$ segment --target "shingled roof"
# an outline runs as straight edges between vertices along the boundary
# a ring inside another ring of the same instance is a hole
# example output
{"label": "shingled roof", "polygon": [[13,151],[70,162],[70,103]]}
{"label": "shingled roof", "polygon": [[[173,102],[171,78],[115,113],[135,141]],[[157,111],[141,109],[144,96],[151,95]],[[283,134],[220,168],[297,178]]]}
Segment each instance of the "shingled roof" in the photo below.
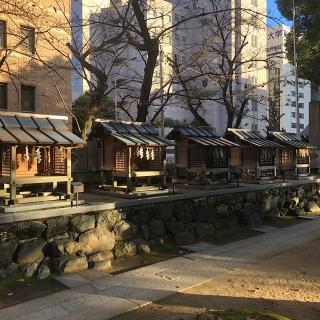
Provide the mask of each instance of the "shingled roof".
{"label": "shingled roof", "polygon": [[147,124],[134,122],[114,121],[100,119],[96,119],[94,125],[93,132],[97,132],[98,129],[103,129],[104,133],[109,134],[116,139],[129,146],[170,146],[175,144],[172,141],[160,136],[157,129],[152,126]]}
{"label": "shingled roof", "polygon": [[270,137],[275,139],[279,142],[286,145],[294,147],[300,149],[313,149],[318,148],[306,142],[298,140],[295,134],[286,132],[269,132]]}
{"label": "shingled roof", "polygon": [[10,113],[4,113],[0,113],[0,142],[3,144],[28,145],[52,145],[56,144],[63,145],[80,145],[85,144],[85,141],[78,137],[70,131],[66,123],[67,117],[48,115],[26,114],[16,113],[18,114]]}
{"label": "shingled roof", "polygon": [[259,131],[253,131],[245,129],[238,129],[230,128],[229,127],[228,132],[232,133],[237,137],[243,142],[247,143],[259,148],[282,148],[283,146],[279,144],[272,141],[268,140],[261,135]]}
{"label": "shingled roof", "polygon": [[174,139],[179,135],[204,146],[219,147],[239,147],[239,145],[233,142],[223,138],[217,135],[213,130],[208,129],[196,128],[182,127],[180,128],[176,128],[171,131],[167,136],[168,139]]}

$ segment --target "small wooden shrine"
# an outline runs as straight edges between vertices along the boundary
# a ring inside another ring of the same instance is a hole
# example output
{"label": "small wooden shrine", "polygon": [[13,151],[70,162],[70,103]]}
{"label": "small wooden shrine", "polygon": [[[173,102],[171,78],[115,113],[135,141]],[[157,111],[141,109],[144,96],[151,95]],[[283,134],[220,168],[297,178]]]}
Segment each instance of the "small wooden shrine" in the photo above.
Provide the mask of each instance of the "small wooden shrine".
{"label": "small wooden shrine", "polygon": [[201,182],[208,182],[208,176],[212,179],[218,176],[224,176],[229,182],[230,178],[230,164],[231,150],[240,147],[239,145],[218,136],[211,129],[192,128],[184,127],[182,128],[177,128],[172,130],[167,137],[169,139],[175,140],[176,144],[176,156],[175,160],[176,174],[177,178],[187,178],[187,180],[198,180]]}
{"label": "small wooden shrine", "polygon": [[295,134],[284,132],[269,132],[269,139],[283,145],[283,147],[280,151],[279,158],[279,168],[284,172],[282,173],[287,173],[292,176],[306,176],[310,175],[310,153],[312,149],[316,149],[317,147],[303,141],[298,140]]}
{"label": "small wooden shrine", "polygon": [[275,142],[268,140],[262,136],[259,132],[245,129],[234,129],[228,128],[228,138],[237,143],[241,146],[237,153],[234,153],[232,161],[240,166],[243,180],[250,179],[259,180],[269,178],[277,178],[278,151],[283,147],[281,145]]}
{"label": "small wooden shrine", "polygon": [[[71,148],[83,145],[85,142],[70,131],[66,123],[67,117],[58,116],[2,112],[0,115],[0,146],[1,152],[0,183],[2,187],[0,198],[4,204],[12,204],[53,200],[50,196],[56,191],[58,183],[62,183],[66,184],[66,195],[71,195]],[[24,186],[29,186],[34,184],[51,185],[49,192],[35,193],[25,190]]]}
{"label": "small wooden shrine", "polygon": [[[97,119],[95,122],[90,138],[99,139],[101,143],[102,155],[101,163],[103,172],[107,175],[111,176],[111,185],[104,185],[104,189],[124,192],[128,194],[134,191],[142,191],[146,192],[157,189],[162,188],[166,185],[166,168],[165,164],[166,156],[166,147],[174,144],[167,139],[160,136],[156,128],[146,124],[134,122],[121,122]],[[156,183],[152,183],[152,180],[160,180],[160,184]]]}

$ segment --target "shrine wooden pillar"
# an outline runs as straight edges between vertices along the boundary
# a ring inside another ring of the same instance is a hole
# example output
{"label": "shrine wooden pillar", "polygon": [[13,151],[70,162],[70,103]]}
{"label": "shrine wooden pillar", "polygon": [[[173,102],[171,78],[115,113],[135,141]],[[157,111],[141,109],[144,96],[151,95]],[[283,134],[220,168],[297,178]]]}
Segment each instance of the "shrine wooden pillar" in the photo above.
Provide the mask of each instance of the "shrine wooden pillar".
{"label": "shrine wooden pillar", "polygon": [[70,195],[71,195],[71,182],[72,178],[71,165],[71,148],[67,148],[67,169],[66,167],[67,173],[67,179],[68,177],[67,186],[67,194]]}
{"label": "shrine wooden pillar", "polygon": [[17,188],[16,181],[16,152],[17,146],[11,146],[11,151],[10,172],[10,201],[14,204],[16,201]]}
{"label": "shrine wooden pillar", "polygon": [[128,168],[127,174],[128,172],[127,179],[127,187],[126,192],[129,193],[132,191],[132,148],[130,147],[128,147],[128,156],[127,160]]}

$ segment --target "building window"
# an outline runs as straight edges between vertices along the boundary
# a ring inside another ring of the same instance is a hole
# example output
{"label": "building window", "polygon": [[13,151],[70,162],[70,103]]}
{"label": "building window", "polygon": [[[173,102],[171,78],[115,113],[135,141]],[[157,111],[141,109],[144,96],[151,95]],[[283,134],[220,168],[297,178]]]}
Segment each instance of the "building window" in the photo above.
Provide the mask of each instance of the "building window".
{"label": "building window", "polygon": [[299,88],[304,88],[304,83],[303,82],[299,82]]}
{"label": "building window", "polygon": [[0,21],[0,49],[5,49],[7,46],[6,39],[7,41],[6,36],[6,23],[4,21]]}
{"label": "building window", "polygon": [[21,111],[24,112],[34,112],[35,110],[35,87],[33,86],[22,85],[21,88]]}
{"label": "building window", "polygon": [[0,110],[4,110],[7,109],[7,84],[5,83],[0,83]]}
{"label": "building window", "polygon": [[251,126],[252,130],[257,131],[258,129],[258,124],[254,123],[253,122]]}
{"label": "building window", "polygon": [[299,117],[300,119],[304,119],[304,114],[300,113],[299,112]]}
{"label": "building window", "polygon": [[34,54],[35,52],[35,30],[34,28],[26,27],[21,27],[22,38],[23,40],[21,46],[22,51],[27,53],[31,53]]}
{"label": "building window", "polygon": [[258,39],[256,34],[252,34],[251,37],[251,45],[253,48],[257,48],[258,46]]}
{"label": "building window", "polygon": [[258,110],[258,102],[254,100],[252,100],[251,106],[251,110],[255,112],[259,111]]}
{"label": "building window", "polygon": [[[296,123],[291,123],[291,128],[296,128]],[[300,129],[304,129],[304,124],[300,124]]]}
{"label": "building window", "polygon": [[304,93],[299,93],[299,98],[304,98]]}
{"label": "building window", "polygon": [[291,96],[296,96],[296,92],[295,91],[291,91]]}
{"label": "building window", "polygon": [[304,109],[304,103],[299,103],[299,108]]}
{"label": "building window", "polygon": [[296,113],[295,112],[291,112],[292,119],[293,118],[297,117],[296,116]]}

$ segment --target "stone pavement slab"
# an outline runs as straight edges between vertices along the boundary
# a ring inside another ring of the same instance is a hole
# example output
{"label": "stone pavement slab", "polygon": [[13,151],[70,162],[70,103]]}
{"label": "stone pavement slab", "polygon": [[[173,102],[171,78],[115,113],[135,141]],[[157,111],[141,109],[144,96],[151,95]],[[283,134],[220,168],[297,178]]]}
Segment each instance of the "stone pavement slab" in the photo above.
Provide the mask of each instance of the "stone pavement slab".
{"label": "stone pavement slab", "polygon": [[315,239],[320,238],[320,218],[290,227],[270,231],[257,236],[220,246],[201,243],[191,246],[195,252],[179,257],[116,275],[108,275],[102,278],[85,278],[79,275],[62,276],[60,280],[72,289],[67,290],[1,310],[0,311],[0,320],[35,320],[39,319],[64,320],[105,320],[166,297],[178,292],[211,280],[218,275],[234,270],[244,265],[251,264]]}

